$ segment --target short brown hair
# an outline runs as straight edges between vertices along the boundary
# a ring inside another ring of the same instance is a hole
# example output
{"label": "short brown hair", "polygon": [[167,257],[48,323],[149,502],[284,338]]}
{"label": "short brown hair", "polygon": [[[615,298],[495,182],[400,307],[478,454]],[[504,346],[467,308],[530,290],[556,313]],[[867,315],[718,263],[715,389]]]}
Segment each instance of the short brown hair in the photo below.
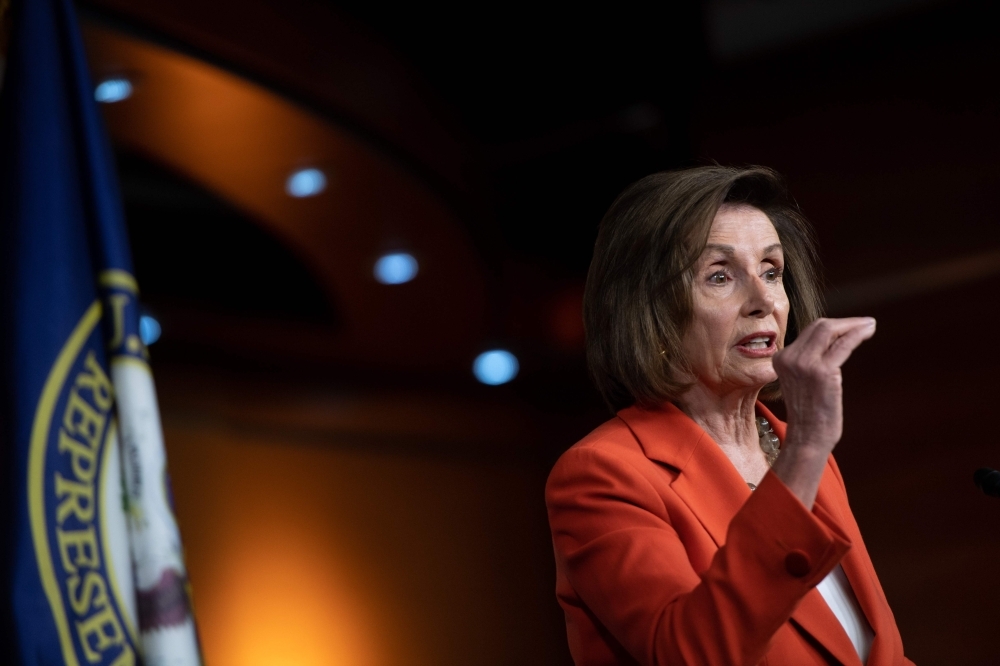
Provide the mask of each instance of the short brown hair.
{"label": "short brown hair", "polygon": [[[781,177],[769,168],[757,166],[742,168],[708,166],[651,174],[628,187],[613,203],[601,223],[586,284],[583,309],[589,370],[606,403],[615,411],[636,403],[649,408],[677,398],[689,387],[680,343],[691,315],[691,269],[705,247],[714,217],[723,203],[743,203],[759,209],[771,220],[782,244],[785,258],[783,281],[791,305],[785,344],[792,342],[799,331],[821,315],[823,306],[819,262],[813,231],[788,193]],[[760,396],[773,399],[780,395],[776,382],[766,388]]]}

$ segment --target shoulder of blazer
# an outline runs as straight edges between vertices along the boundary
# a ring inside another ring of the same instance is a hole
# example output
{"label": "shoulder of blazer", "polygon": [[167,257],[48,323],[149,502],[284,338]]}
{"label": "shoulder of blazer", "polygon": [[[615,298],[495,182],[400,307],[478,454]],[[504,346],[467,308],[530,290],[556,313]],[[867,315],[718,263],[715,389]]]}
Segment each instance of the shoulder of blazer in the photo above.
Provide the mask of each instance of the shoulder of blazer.
{"label": "shoulder of blazer", "polygon": [[612,459],[640,469],[651,464],[644,452],[641,443],[625,421],[616,416],[599,426],[564,452],[554,466],[553,473],[568,467],[574,467],[585,459]]}
{"label": "shoulder of blazer", "polygon": [[588,449],[614,451],[624,449],[641,451],[638,440],[625,421],[617,415],[596,428],[572,446],[569,450],[580,449]]}
{"label": "shoulder of blazer", "polygon": [[613,477],[622,481],[626,478],[646,478],[645,485],[662,473],[659,465],[648,457],[639,439],[626,422],[618,415],[599,426],[564,452],[550,471],[547,488],[557,481],[564,482],[574,479],[579,481],[584,478]]}
{"label": "shoulder of blazer", "polygon": [[647,465],[652,461],[680,470],[702,444],[710,439],[702,428],[671,402],[656,409],[646,409],[634,406],[619,411],[616,416],[595,429],[565,452],[563,456],[574,457],[584,451],[622,456],[640,467]]}

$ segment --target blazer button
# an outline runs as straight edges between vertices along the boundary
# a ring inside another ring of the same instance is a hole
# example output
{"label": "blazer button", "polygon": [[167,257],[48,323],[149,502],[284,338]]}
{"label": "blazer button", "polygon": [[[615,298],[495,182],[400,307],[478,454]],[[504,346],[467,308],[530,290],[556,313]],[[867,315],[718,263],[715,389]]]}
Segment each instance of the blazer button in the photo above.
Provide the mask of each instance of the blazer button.
{"label": "blazer button", "polygon": [[807,554],[800,550],[795,549],[787,554],[785,560],[785,568],[790,575],[797,578],[802,578],[807,576],[811,570],[811,561]]}

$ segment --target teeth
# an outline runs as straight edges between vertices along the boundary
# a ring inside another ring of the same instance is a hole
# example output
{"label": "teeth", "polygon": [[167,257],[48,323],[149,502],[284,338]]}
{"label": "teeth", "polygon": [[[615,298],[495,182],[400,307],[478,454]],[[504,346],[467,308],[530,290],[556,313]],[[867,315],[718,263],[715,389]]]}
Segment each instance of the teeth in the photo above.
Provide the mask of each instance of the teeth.
{"label": "teeth", "polygon": [[763,349],[769,347],[769,338],[765,337],[759,337],[751,339],[744,346],[750,349]]}

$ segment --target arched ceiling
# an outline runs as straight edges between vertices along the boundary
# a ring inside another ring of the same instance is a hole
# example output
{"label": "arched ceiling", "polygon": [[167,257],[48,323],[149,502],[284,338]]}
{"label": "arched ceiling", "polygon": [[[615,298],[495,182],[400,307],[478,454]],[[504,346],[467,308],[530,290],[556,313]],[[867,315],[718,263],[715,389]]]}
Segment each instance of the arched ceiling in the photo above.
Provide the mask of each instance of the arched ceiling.
{"label": "arched ceiling", "polygon": [[[136,86],[130,99],[104,106],[109,129],[116,144],[145,156],[198,183],[247,214],[293,251],[316,277],[337,309],[342,325],[328,330],[316,326],[288,343],[304,354],[362,366],[466,366],[486,335],[485,288],[482,268],[460,222],[438,195],[402,165],[348,131],[254,83],[205,62],[100,25],[87,24],[85,38],[95,79],[126,73]],[[395,286],[380,285],[372,276],[372,266],[379,255],[392,250],[407,250],[420,260],[420,272],[413,282]],[[317,196],[297,199],[286,194],[285,182],[290,173],[302,167],[320,167],[328,176],[328,188]],[[196,334],[237,338],[239,323],[221,320]]]}
{"label": "arched ceiling", "polygon": [[256,81],[333,117],[338,124],[364,134],[365,139],[393,152],[426,176],[458,188],[465,182],[468,141],[456,124],[447,122],[448,115],[415,72],[409,69],[383,44],[329,3],[306,0],[147,0],[139,3],[126,0],[87,0],[81,4],[87,15],[105,24],[118,25],[148,40],[158,41]]}

